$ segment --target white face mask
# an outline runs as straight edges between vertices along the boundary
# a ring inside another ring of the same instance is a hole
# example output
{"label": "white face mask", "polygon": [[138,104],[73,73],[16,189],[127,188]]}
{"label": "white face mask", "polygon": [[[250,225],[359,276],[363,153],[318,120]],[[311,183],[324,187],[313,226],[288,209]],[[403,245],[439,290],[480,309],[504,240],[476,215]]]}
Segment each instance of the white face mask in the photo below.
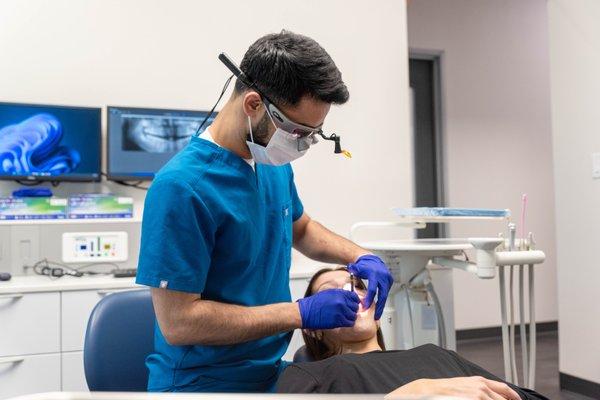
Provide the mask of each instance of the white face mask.
{"label": "white face mask", "polygon": [[[254,161],[258,164],[262,164],[278,166],[286,164],[305,155],[308,150],[298,151],[298,139],[292,134],[280,128],[276,129],[267,146],[262,146],[254,142],[250,117],[248,117],[251,141],[246,141]],[[308,141],[309,146],[304,146],[307,148],[312,144],[316,143],[316,137],[313,138],[299,139]]]}

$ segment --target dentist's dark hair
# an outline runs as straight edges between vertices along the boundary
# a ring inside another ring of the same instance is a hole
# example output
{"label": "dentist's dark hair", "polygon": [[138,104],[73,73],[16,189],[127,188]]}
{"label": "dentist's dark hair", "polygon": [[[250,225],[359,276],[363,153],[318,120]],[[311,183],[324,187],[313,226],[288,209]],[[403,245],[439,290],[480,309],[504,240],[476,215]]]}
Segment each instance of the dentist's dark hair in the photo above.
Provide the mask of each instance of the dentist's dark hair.
{"label": "dentist's dark hair", "polygon": [[[306,349],[311,358],[316,361],[325,359],[337,355],[341,354],[341,348],[316,337],[305,330],[302,330],[302,334]],[[325,273],[340,270],[347,271],[347,267],[340,267],[338,268],[323,268],[316,272],[312,277],[305,292],[304,297],[307,297],[315,294],[316,288],[313,287],[316,280]],[[383,335],[380,327],[378,327],[376,335],[378,344],[382,350],[386,351]],[[364,289],[364,287],[358,286],[359,288]]]}
{"label": "dentist's dark hair", "polygon": [[[252,44],[246,52],[239,67],[255,84],[258,90],[277,106],[284,105],[296,105],[304,95],[308,95],[318,100],[332,104],[342,104],[348,101],[349,93],[340,72],[330,56],[316,41],[306,36],[283,30],[279,33],[269,34],[260,38]],[[249,88],[238,79],[235,84],[235,93],[239,94],[245,92]]]}

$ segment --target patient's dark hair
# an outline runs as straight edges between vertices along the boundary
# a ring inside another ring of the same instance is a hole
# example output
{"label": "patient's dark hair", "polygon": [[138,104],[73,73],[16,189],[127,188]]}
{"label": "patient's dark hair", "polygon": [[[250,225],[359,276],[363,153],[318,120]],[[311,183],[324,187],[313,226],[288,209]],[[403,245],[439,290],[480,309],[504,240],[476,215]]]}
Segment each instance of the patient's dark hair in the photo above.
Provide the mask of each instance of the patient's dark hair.
{"label": "patient's dark hair", "polygon": [[[283,30],[279,33],[268,34],[255,41],[247,50],[240,64],[240,68],[255,84],[258,90],[262,93],[277,106],[295,105],[306,95],[330,104],[342,104],[348,101],[349,93],[341,74],[331,57],[316,41],[306,36]],[[242,93],[249,88],[238,79],[235,85],[235,93]]]}
{"label": "patient's dark hair", "polygon": [[[341,353],[342,348],[331,348],[326,344],[324,340],[320,340],[308,334],[303,330],[302,334],[308,354],[315,360],[322,360]],[[347,268],[343,267],[337,268],[325,268],[321,269],[314,274],[310,280],[306,291],[304,297],[310,296],[314,294],[314,290],[313,286],[315,282],[322,274],[333,271],[342,270],[347,271]],[[378,326],[377,333],[377,341],[382,350],[385,350],[385,346],[382,331]]]}

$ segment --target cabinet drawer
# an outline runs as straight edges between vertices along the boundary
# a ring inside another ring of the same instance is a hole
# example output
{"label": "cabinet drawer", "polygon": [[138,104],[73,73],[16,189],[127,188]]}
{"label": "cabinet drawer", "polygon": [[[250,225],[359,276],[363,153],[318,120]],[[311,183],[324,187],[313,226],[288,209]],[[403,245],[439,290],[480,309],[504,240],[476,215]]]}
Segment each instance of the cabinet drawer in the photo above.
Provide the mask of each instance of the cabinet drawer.
{"label": "cabinet drawer", "polygon": [[62,353],[62,391],[77,392],[84,392],[88,391],[87,383],[85,377],[83,358],[83,352],[79,351],[79,352]]}
{"label": "cabinet drawer", "polygon": [[45,354],[43,355],[5,357],[0,357],[0,399],[4,399],[21,395],[44,392],[51,392],[60,391],[60,369],[61,367],[60,354]]}
{"label": "cabinet drawer", "polygon": [[62,319],[61,323],[62,329],[62,352],[75,351],[81,351],[83,348],[85,333],[89,317],[94,307],[102,298],[113,293],[129,290],[140,290],[136,289],[93,290],[62,292]]}
{"label": "cabinet drawer", "polygon": [[50,293],[0,294],[0,357],[5,356],[60,352],[60,295],[56,292]]}

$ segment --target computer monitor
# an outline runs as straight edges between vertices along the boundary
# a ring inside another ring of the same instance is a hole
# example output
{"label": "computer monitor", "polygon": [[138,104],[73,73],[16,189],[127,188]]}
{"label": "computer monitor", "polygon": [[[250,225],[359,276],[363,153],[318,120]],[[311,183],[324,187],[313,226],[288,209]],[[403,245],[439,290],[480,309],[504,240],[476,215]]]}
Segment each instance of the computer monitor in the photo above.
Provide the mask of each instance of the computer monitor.
{"label": "computer monitor", "polygon": [[95,108],[9,103],[0,103],[0,179],[9,180],[48,181],[99,181],[101,176],[101,108]]}
{"label": "computer monitor", "polygon": [[[200,124],[209,112],[179,110],[121,107],[108,106],[107,110],[108,120],[107,125],[108,133],[107,174],[109,180],[151,180],[157,171],[178,152],[187,145]],[[214,120],[215,114],[205,123],[203,130]]]}

